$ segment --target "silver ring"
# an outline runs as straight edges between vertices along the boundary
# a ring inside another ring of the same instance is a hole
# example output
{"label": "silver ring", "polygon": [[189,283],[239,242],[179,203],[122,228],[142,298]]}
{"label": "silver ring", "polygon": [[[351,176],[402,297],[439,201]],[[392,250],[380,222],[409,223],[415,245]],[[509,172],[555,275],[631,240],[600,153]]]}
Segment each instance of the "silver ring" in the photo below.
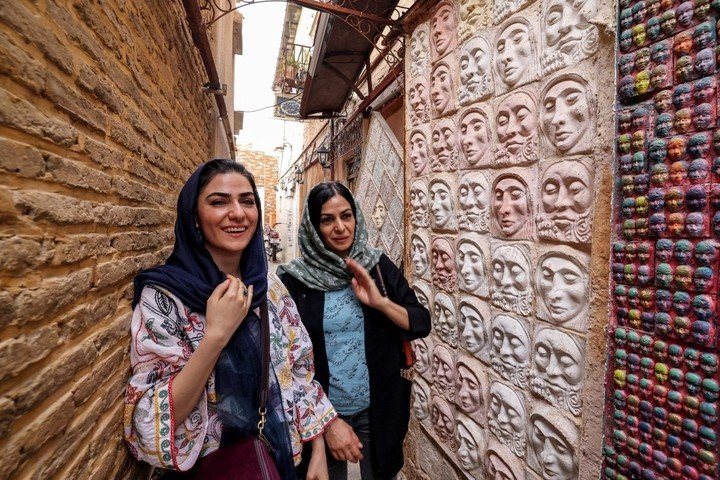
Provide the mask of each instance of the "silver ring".
{"label": "silver ring", "polygon": [[247,287],[243,286],[243,296],[247,296],[248,295],[248,291]]}

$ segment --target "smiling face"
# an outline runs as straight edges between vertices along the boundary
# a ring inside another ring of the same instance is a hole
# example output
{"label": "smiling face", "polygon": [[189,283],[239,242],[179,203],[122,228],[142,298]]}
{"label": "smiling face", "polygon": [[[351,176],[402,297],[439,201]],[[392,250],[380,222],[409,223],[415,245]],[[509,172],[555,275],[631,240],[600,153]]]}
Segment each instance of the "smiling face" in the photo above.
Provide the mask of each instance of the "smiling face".
{"label": "smiling face", "polygon": [[527,197],[527,188],[520,180],[514,177],[505,177],[497,180],[493,192],[492,210],[498,227],[505,236],[511,237],[521,232],[529,218],[529,201]]}
{"label": "smiling face", "polygon": [[522,92],[517,92],[507,97],[498,107],[496,115],[496,124],[498,140],[500,141],[508,152],[514,156],[518,156],[521,152],[525,144],[537,135],[537,118],[536,103],[532,97],[526,93]]}
{"label": "smiling face", "polygon": [[531,36],[528,25],[519,21],[514,21],[505,27],[498,37],[496,42],[495,61],[496,68],[500,78],[507,86],[513,86],[524,80],[530,70],[529,68],[532,58]]}
{"label": "smiling face", "polygon": [[558,324],[563,324],[572,320],[576,320],[586,307],[588,294],[587,285],[587,272],[572,260],[551,253],[540,262],[537,277],[537,289],[541,296],[542,306],[546,311],[546,318]]}
{"label": "smiling face", "polygon": [[328,249],[337,255],[344,258],[350,251],[354,240],[356,221],[350,203],[338,193],[325,202],[322,206],[320,214],[319,227],[319,234],[325,245]]}
{"label": "smiling face", "polygon": [[[217,266],[231,264],[239,266],[240,257],[252,238],[258,223],[258,209],[252,187],[248,178],[239,173],[216,174],[199,192],[197,203],[197,219],[206,246]],[[225,272],[237,276],[237,271]]]}
{"label": "smiling face", "polygon": [[554,84],[547,91],[541,103],[541,120],[547,137],[554,147],[562,152],[566,152],[581,141],[589,130],[591,113],[588,101],[586,86],[576,80],[565,80]]}

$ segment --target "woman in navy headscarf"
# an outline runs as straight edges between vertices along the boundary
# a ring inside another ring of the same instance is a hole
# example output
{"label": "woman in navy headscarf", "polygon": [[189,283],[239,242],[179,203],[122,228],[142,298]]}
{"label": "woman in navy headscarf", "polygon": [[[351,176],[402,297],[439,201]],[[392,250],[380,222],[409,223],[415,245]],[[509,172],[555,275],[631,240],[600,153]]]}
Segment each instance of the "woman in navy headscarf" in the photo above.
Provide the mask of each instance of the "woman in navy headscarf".
{"label": "woman in navy headscarf", "polygon": [[179,471],[190,471],[202,456],[257,432],[261,364],[260,305],[267,303],[269,318],[270,346],[269,393],[267,402],[268,418],[263,432],[270,441],[279,473],[283,479],[296,479],[294,465],[299,462],[303,442],[312,442],[313,456],[307,478],[327,479],[327,470],[322,433],[337,414],[315,379],[311,345],[294,303],[277,276],[269,274],[262,236],[260,201],[253,177],[242,165],[230,160],[211,160],[197,169],[183,187],[178,200],[174,250],[164,265],[141,272],[135,279],[134,311],[131,328],[131,359],[133,372],[127,388],[125,404],[125,437],[131,451],[139,459],[158,467]]}

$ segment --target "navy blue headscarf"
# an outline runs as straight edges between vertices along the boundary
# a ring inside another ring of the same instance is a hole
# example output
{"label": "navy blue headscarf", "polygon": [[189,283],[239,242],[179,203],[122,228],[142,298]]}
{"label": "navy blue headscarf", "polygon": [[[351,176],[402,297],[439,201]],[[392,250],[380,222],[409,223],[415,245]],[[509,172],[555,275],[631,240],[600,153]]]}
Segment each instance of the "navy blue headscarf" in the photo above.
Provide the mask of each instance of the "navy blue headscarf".
{"label": "navy blue headscarf", "polygon": [[[143,286],[150,284],[159,286],[173,293],[193,312],[205,314],[208,300],[215,288],[226,279],[226,275],[218,268],[204,244],[201,231],[197,226],[197,204],[202,176],[207,168],[222,169],[224,163],[233,162],[230,172],[244,174],[252,186],[258,211],[258,225],[240,259],[240,272],[244,285],[253,285],[252,307],[247,316],[223,350],[215,367],[216,388],[218,399],[217,410],[224,427],[221,443],[257,433],[261,362],[261,319],[252,311],[266,301],[268,265],[263,238],[261,205],[253,177],[245,168],[230,160],[215,159],[202,165],[189,177],[178,197],[174,249],[165,264],[142,271],[134,280],[133,309],[138,304]],[[284,417],[281,396],[278,383],[271,367],[270,374],[267,423],[263,432],[273,446],[277,466],[282,479],[295,479],[293,459],[288,427]]]}

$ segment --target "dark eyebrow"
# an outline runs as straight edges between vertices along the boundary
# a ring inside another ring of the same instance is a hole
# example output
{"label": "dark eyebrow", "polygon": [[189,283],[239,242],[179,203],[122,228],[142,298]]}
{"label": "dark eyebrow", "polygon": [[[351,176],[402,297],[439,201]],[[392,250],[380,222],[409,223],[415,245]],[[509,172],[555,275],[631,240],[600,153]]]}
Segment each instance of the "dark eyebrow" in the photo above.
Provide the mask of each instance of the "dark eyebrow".
{"label": "dark eyebrow", "polygon": [[[212,192],[207,195],[206,194],[206,199],[213,197],[230,198],[233,196],[229,193],[223,192]],[[243,192],[238,195],[239,199],[240,198],[254,197],[254,193],[251,191],[249,192]]]}

